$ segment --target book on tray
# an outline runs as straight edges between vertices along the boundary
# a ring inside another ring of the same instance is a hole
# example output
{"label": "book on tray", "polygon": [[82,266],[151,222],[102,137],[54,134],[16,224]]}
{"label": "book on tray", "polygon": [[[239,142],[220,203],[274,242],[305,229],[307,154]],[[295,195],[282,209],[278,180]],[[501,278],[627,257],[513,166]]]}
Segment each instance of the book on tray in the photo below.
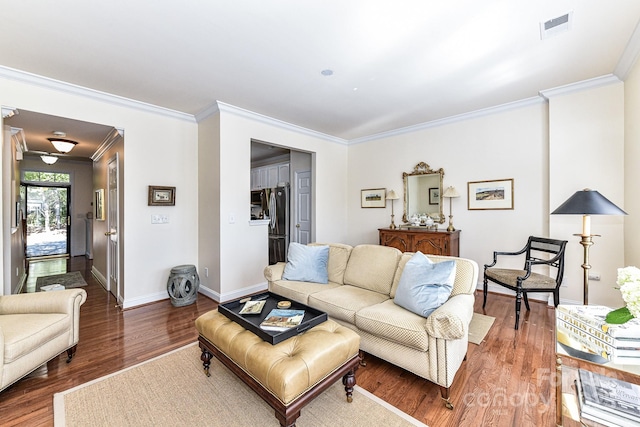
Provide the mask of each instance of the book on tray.
{"label": "book on tray", "polygon": [[579,405],[582,417],[607,425],[624,426],[640,426],[640,386],[583,369],[579,369],[579,379],[575,382]]}
{"label": "book on tray", "polygon": [[[597,331],[603,334],[604,337],[616,339],[619,341],[630,340],[640,341],[640,319],[634,318],[623,324],[610,324],[605,321],[606,315],[613,310],[607,306],[591,305],[558,305],[556,311],[558,318],[568,321],[572,320],[578,324],[582,324],[582,329],[589,329],[593,335]],[[616,346],[615,341],[611,341],[610,344]]]}
{"label": "book on tray", "polygon": [[251,300],[245,303],[243,307],[239,312],[239,314],[260,314],[266,302],[266,300],[251,301]]}
{"label": "book on tray", "polygon": [[624,343],[616,343],[622,347],[616,347],[600,339],[601,334],[592,335],[587,331],[572,323],[567,323],[559,316],[556,323],[557,341],[573,348],[588,353],[597,355],[617,364],[640,365],[640,341],[637,340],[633,341],[629,340]]}
{"label": "book on tray", "polygon": [[272,331],[285,331],[300,325],[304,317],[304,310],[286,309],[273,309],[260,324],[261,329]]}

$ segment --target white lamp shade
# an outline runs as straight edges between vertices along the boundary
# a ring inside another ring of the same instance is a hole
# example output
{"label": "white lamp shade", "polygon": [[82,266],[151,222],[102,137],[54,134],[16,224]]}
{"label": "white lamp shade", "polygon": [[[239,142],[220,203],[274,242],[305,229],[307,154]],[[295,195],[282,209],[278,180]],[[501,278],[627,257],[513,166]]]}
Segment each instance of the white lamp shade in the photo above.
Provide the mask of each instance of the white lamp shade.
{"label": "white lamp shade", "polygon": [[56,163],[58,159],[59,158],[54,156],[48,155],[43,155],[45,154],[41,155],[41,158],[43,162],[50,165]]}
{"label": "white lamp shade", "polygon": [[62,153],[67,153],[71,151],[77,144],[77,142],[65,139],[55,138],[48,138],[49,140],[56,149],[58,151]]}
{"label": "white lamp shade", "polygon": [[452,186],[450,186],[444,191],[443,196],[443,197],[448,198],[455,198],[460,197],[460,195],[456,189]]}
{"label": "white lamp shade", "polygon": [[387,192],[386,197],[387,200],[394,200],[399,199],[399,196],[395,193],[396,192],[392,189]]}

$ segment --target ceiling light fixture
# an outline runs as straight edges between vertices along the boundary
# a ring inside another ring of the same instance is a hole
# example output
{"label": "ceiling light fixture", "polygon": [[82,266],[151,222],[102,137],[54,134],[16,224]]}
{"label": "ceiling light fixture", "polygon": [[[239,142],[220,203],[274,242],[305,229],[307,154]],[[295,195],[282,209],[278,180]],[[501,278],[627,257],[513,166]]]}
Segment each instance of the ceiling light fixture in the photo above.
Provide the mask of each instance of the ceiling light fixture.
{"label": "ceiling light fixture", "polygon": [[57,162],[58,158],[58,157],[47,154],[44,154],[40,156],[43,162],[47,164],[51,165]]}
{"label": "ceiling light fixture", "polygon": [[56,149],[58,151],[62,153],[67,153],[71,151],[78,143],[74,141],[62,138],[47,138],[53,145]]}

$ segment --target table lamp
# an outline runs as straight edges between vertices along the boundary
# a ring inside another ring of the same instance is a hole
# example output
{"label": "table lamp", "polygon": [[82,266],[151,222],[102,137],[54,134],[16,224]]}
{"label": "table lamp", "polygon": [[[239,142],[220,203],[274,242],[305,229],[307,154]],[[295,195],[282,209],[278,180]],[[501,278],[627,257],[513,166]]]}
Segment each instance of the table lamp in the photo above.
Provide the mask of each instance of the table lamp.
{"label": "table lamp", "polygon": [[394,222],[394,201],[400,198],[399,197],[396,193],[394,193],[396,192],[392,189],[388,191],[386,196],[386,200],[391,200],[392,213],[391,214],[391,222],[389,228],[391,229],[395,229],[397,228]]}
{"label": "table lamp", "polygon": [[601,235],[591,234],[590,219],[590,215],[627,215],[627,213],[618,207],[598,192],[587,188],[581,191],[578,191],[550,214],[564,214],[583,215],[583,227],[582,234],[573,234],[581,237],[580,243],[584,249],[584,261],[581,267],[583,268],[583,304],[588,306],[588,291],[589,277],[588,272],[591,267],[589,263],[589,247],[594,243],[592,237]]}
{"label": "table lamp", "polygon": [[449,198],[450,204],[449,227],[448,225],[447,231],[451,232],[456,230],[455,229],[453,225],[453,220],[451,199],[454,198],[460,197],[460,195],[457,191],[453,186],[450,186],[444,191],[443,196],[445,198]]}

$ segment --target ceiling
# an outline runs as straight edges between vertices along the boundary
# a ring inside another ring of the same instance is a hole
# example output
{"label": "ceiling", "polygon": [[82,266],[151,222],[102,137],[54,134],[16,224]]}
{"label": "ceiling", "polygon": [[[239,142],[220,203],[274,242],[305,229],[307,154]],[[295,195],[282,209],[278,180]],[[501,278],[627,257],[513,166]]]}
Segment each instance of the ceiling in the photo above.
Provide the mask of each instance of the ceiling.
{"label": "ceiling", "polygon": [[[633,33],[640,20],[639,0],[550,0],[528,1],[498,0],[396,0],[306,0],[216,0],[181,2],[157,0],[152,3],[123,0],[90,3],[85,0],[61,0],[54,2],[0,0],[3,36],[0,40],[0,65],[197,116],[219,101],[348,141],[538,96],[540,91],[615,73],[623,79],[620,64],[635,58]],[[571,30],[541,40],[539,24],[572,11]],[[322,70],[333,70],[330,76],[323,75]]]}
{"label": "ceiling", "polygon": [[[13,117],[5,119],[5,124],[22,130],[27,149],[24,156],[39,156],[43,153],[50,153],[68,160],[88,160],[113,131],[114,127],[54,116],[19,109]],[[58,131],[66,133],[65,138],[79,143],[66,155],[59,154],[47,138],[54,137],[53,131]]]}

